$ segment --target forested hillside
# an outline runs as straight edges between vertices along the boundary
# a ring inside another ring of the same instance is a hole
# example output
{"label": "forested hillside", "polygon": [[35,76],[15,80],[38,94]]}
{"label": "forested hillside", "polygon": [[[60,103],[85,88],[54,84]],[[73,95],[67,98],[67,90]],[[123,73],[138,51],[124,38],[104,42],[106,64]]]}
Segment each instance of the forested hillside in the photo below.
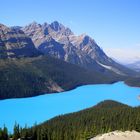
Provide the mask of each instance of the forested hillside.
{"label": "forested hillside", "polygon": [[[21,138],[24,140],[86,140],[99,134],[109,132],[116,130],[122,130],[120,131],[131,130],[135,130],[140,132],[140,107],[137,107],[133,108],[123,104],[113,101],[108,100],[100,103],[93,107],[76,113],[72,113],[67,115],[59,116],[52,119],[39,125],[35,125],[34,127],[30,128],[24,127],[26,128],[21,128],[16,124],[14,128],[14,133],[11,137],[15,140],[19,138]],[[6,126],[4,129],[0,131],[0,139],[4,138],[2,137],[7,137],[7,131]],[[2,139],[7,140],[7,138]]]}
{"label": "forested hillside", "polygon": [[117,75],[104,75],[104,74],[97,71],[93,71],[87,70],[78,66],[64,62],[64,61],[60,60],[47,56],[41,56],[39,57],[32,58],[10,59],[0,60],[0,99],[12,98],[27,97],[39,95],[44,93],[59,92],[60,92],[64,90],[69,90],[76,87],[80,85],[88,84],[103,83],[111,83],[116,81],[120,78],[115,76]]}
{"label": "forested hillside", "polygon": [[140,87],[140,77],[131,77],[133,78],[129,78],[124,82],[130,86],[136,87]]}
{"label": "forested hillside", "polygon": [[25,27],[7,27],[6,25],[0,24],[0,89],[0,99],[27,97],[39,95],[46,93],[60,92],[72,89],[78,86],[88,84],[112,83],[118,81],[126,80],[129,76],[134,77],[140,75],[136,72],[131,70],[117,63],[109,57],[103,51],[92,38],[86,35],[75,36],[70,29],[56,21],[50,24],[45,23],[41,25],[37,23],[33,23]]}

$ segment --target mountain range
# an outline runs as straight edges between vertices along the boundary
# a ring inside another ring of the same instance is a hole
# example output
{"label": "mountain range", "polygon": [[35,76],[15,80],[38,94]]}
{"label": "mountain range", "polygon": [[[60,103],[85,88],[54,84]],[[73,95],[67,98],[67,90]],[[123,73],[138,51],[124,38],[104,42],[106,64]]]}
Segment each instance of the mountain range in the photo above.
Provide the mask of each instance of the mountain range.
{"label": "mountain range", "polygon": [[[8,27],[0,23],[0,74],[2,75],[0,79],[1,91],[0,97],[1,99],[17,97],[25,97],[32,96],[44,93],[57,92],[68,90],[84,84],[106,83],[110,83],[115,82],[121,80],[125,80],[129,77],[134,77],[138,75],[138,73],[116,62],[106,55],[105,53],[90,36],[84,34],[77,36],[68,28],[56,21],[55,21],[50,24],[47,23],[41,24],[34,22],[24,27],[15,26],[13,27]],[[19,95],[17,91],[21,91]],[[5,85],[7,85],[7,89]]]}
{"label": "mountain range", "polygon": [[138,72],[140,72],[140,61],[137,61],[126,65],[127,67]]}
{"label": "mountain range", "polygon": [[56,21],[55,21],[50,24],[46,23],[42,24],[42,25],[35,22],[32,23],[24,27],[20,27],[16,26],[11,28],[4,25],[0,24],[0,38],[1,54],[1,58],[5,58],[7,57],[11,58],[16,57],[20,57],[35,56],[41,54],[49,55],[67,62],[81,66],[85,68],[92,69],[99,71],[106,72],[104,73],[110,72],[125,76],[126,75],[131,73],[132,72],[128,69],[117,63],[106,55],[104,52],[97,44],[92,38],[85,34],[84,34],[77,36],[68,28]]}
{"label": "mountain range", "polygon": [[121,75],[126,75],[131,73],[131,71],[121,65],[117,63],[106,55],[104,52],[91,37],[85,34],[80,35],[78,36],[74,35],[74,34],[71,30],[60,23],[56,21],[55,21],[50,24],[46,23],[42,24],[42,25],[35,22],[32,23],[26,26],[21,28],[21,29],[26,35],[30,37],[35,45],[35,47],[39,50],[44,54],[50,55],[56,58],[58,58],[70,63],[75,64],[81,66],[85,68],[92,69],[106,73],[108,72],[115,73]]}

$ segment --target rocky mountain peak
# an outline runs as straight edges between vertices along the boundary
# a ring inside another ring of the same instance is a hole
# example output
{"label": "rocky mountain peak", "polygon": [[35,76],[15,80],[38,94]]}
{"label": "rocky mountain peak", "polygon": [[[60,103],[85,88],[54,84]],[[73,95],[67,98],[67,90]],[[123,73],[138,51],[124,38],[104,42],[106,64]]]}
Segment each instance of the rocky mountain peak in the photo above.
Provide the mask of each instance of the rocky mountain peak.
{"label": "rocky mountain peak", "polygon": [[10,27],[9,29],[6,25],[0,24],[0,31],[2,36],[2,31],[6,33],[11,30],[10,29]]}
{"label": "rocky mountain peak", "polygon": [[86,35],[83,35],[83,37],[82,41],[84,45],[86,45],[91,42],[92,42],[96,43],[92,40],[94,39],[91,39],[88,35],[84,34]]}
{"label": "rocky mountain peak", "polygon": [[59,31],[63,28],[65,27],[57,21],[55,21],[51,23],[50,26],[54,31]]}
{"label": "rocky mountain peak", "polygon": [[52,36],[53,34],[55,39],[55,36],[58,36],[56,37],[61,36],[68,36],[73,34],[73,33],[70,29],[66,27],[62,24],[57,21],[55,21],[51,23],[49,27],[52,28],[50,30],[50,34],[53,32]]}
{"label": "rocky mountain peak", "polygon": [[41,28],[41,25],[36,22],[33,22],[31,23],[23,28],[22,30],[27,32],[25,33],[29,32],[27,33],[31,32],[35,32],[33,31],[37,30]]}
{"label": "rocky mountain peak", "polygon": [[47,27],[50,25],[46,22],[44,22],[42,26]]}
{"label": "rocky mountain peak", "polygon": [[11,57],[20,57],[31,56],[35,56],[39,54],[39,51],[35,49],[35,47],[32,41],[22,30],[14,28],[11,28],[4,25],[0,24],[0,49],[1,51],[0,58]]}
{"label": "rocky mountain peak", "polygon": [[86,44],[92,43],[96,44],[94,40],[89,36],[86,34],[82,34],[78,36],[77,37],[78,42],[76,42],[80,44],[81,43],[84,45],[88,45]]}
{"label": "rocky mountain peak", "polygon": [[38,39],[39,38],[43,36],[43,34],[42,25],[37,23],[38,22],[33,22],[28,25],[22,28],[22,29],[26,35],[30,37],[30,39],[31,37],[33,41]]}
{"label": "rocky mountain peak", "polygon": [[28,25],[30,26],[35,27],[42,26],[40,24],[35,21],[33,21],[33,22]]}
{"label": "rocky mountain peak", "polygon": [[49,25],[46,21],[43,25],[42,23],[42,29],[44,34],[47,35],[49,34],[49,28],[48,30],[49,26]]}
{"label": "rocky mountain peak", "polygon": [[8,28],[6,26],[0,23],[0,29]]}
{"label": "rocky mountain peak", "polygon": [[62,24],[57,21],[55,21],[50,24],[46,23],[45,23],[41,25],[36,23],[33,23],[25,27],[23,27],[23,31],[32,39],[37,49],[39,49],[42,53],[51,55],[57,58],[60,58],[68,62],[79,65],[83,67],[88,68],[101,69],[105,71],[111,71],[116,73],[120,73],[120,69],[122,69],[122,67],[106,55],[104,52],[91,37],[86,34],[84,34],[77,36],[68,28],[66,27]]}

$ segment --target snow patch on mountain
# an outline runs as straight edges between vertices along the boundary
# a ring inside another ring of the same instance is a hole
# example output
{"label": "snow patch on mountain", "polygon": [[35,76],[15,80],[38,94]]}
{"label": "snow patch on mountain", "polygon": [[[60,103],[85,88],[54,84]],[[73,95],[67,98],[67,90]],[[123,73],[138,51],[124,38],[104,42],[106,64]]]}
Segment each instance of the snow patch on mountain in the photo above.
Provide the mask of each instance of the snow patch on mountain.
{"label": "snow patch on mountain", "polygon": [[126,75],[124,73],[117,69],[111,66],[105,65],[97,61],[96,61],[99,65],[103,67],[116,73],[120,75]]}

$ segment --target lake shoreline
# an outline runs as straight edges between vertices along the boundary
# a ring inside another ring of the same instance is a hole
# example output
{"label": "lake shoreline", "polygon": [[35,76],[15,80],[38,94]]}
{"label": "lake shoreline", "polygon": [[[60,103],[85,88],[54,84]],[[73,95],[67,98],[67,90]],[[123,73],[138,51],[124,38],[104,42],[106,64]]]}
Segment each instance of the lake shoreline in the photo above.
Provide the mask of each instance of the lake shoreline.
{"label": "lake shoreline", "polygon": [[[0,117],[0,126],[6,125],[10,130],[14,128],[12,127],[15,123],[16,122],[20,124],[21,126],[25,126],[25,124],[28,124],[28,126],[32,126],[35,122],[40,123],[60,115],[75,112],[89,108],[104,100],[112,100],[117,101],[130,106],[135,107],[140,105],[140,101],[138,100],[138,96],[140,92],[140,88],[130,87],[122,82],[116,82],[118,83],[110,84],[101,84],[87,85],[81,86],[69,91],[53,94],[46,94],[34,97],[26,98],[24,98],[1,100],[0,103],[2,114]],[[10,121],[9,118],[9,114],[10,116]]]}
{"label": "lake shoreline", "polygon": [[12,98],[0,99],[0,101],[8,100],[13,99],[23,99],[36,97],[46,95],[57,94],[66,92],[64,93],[66,93],[72,90],[74,90],[80,87],[85,86],[89,86],[87,85],[91,86],[94,85],[92,86],[99,85],[110,85],[120,82],[124,82],[124,85],[125,84],[129,86],[130,87],[134,87],[138,88],[136,86],[132,86],[127,84],[128,83],[125,83],[125,81],[120,81],[122,80],[113,82],[106,83],[102,83],[88,84],[83,84],[77,85],[74,87],[67,90],[66,90],[59,92],[45,92],[45,91],[38,94],[39,95],[31,96],[23,97],[19,97],[13,98],[15,97]]}

